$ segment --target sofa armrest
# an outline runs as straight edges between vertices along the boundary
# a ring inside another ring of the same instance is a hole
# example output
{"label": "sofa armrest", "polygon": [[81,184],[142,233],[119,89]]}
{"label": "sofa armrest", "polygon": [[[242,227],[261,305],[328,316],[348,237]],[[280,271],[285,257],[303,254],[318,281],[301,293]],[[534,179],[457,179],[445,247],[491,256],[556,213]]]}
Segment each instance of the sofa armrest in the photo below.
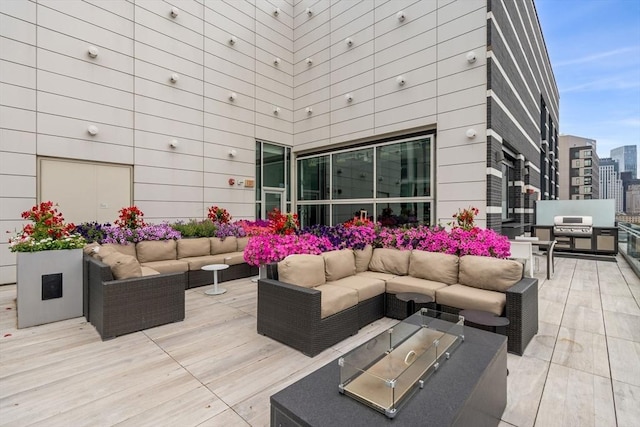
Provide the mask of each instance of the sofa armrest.
{"label": "sofa armrest", "polygon": [[505,292],[506,296],[506,317],[511,321],[507,329],[509,351],[516,354],[522,355],[527,345],[533,337],[538,331],[538,279],[534,278],[523,278]]}

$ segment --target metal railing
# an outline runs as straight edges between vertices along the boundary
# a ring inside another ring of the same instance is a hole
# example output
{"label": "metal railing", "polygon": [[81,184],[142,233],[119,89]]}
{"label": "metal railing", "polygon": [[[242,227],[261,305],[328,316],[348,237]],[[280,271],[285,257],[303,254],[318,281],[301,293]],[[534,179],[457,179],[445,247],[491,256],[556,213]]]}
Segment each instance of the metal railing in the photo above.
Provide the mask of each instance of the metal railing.
{"label": "metal railing", "polygon": [[631,223],[619,222],[618,225],[619,232],[618,237],[618,244],[620,253],[622,254],[629,263],[637,275],[640,277],[640,225]]}

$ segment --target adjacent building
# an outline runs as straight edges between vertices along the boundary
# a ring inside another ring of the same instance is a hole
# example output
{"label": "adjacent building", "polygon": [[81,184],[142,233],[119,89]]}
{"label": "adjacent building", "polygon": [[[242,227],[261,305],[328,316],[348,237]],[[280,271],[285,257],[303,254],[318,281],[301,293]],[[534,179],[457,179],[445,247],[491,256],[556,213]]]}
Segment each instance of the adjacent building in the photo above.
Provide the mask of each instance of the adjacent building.
{"label": "adjacent building", "polygon": [[596,150],[596,140],[570,135],[560,135],[559,139],[560,157],[560,199],[565,200],[582,200],[595,199],[599,198],[600,191],[599,187],[600,183],[599,174],[599,160]]}
{"label": "adjacent building", "polygon": [[637,179],[637,169],[638,165],[637,160],[637,145],[628,145],[620,147],[610,150],[610,157],[618,162],[620,172],[631,172],[631,179]]}
{"label": "adjacent building", "polygon": [[[373,219],[396,223],[446,224],[459,208],[479,207],[478,225],[521,232],[525,223],[532,223],[534,200],[559,198],[558,91],[533,1],[464,0],[368,1],[219,0],[129,1],[90,2],[80,1],[0,1],[0,189],[0,229],[13,230],[21,227],[20,213],[42,199],[56,201],[69,221],[113,221],[121,207],[136,204],[151,222],[204,217],[210,205],[225,206],[236,219],[264,217],[274,207],[299,213],[303,224],[343,222],[362,210]],[[4,243],[0,245],[0,283],[15,281],[15,259]]]}
{"label": "adjacent building", "polygon": [[624,212],[623,202],[624,198],[623,185],[618,168],[618,162],[610,158],[599,159],[599,199],[616,199],[616,213]]}

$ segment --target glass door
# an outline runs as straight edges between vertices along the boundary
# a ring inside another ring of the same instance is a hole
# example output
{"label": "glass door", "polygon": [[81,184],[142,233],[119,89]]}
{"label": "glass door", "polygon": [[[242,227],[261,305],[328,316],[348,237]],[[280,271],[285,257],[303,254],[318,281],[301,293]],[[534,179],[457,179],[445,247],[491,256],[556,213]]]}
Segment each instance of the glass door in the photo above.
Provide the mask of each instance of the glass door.
{"label": "glass door", "polygon": [[272,188],[265,187],[263,190],[263,195],[262,200],[264,201],[262,205],[263,209],[262,213],[262,218],[268,218],[268,214],[275,208],[279,209],[282,213],[286,212],[285,201],[285,190],[282,188]]}

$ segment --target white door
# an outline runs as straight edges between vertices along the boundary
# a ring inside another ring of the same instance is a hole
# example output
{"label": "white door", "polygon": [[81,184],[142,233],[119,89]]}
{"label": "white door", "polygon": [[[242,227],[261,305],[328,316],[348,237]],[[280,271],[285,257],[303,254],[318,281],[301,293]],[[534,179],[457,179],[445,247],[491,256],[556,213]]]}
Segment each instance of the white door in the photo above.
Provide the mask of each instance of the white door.
{"label": "white door", "polygon": [[39,162],[38,181],[38,191],[39,201],[51,201],[59,205],[58,209],[63,215],[66,222],[78,223],[95,221],[99,223],[114,222],[118,217],[119,209],[132,205],[132,167],[127,165],[116,165],[47,158],[40,158]]}
{"label": "white door", "polygon": [[262,218],[268,218],[268,214],[275,208],[279,209],[283,214],[286,210],[285,205],[285,190],[281,188],[272,188],[265,187],[263,190],[263,195],[262,199],[264,202],[262,205]]}

